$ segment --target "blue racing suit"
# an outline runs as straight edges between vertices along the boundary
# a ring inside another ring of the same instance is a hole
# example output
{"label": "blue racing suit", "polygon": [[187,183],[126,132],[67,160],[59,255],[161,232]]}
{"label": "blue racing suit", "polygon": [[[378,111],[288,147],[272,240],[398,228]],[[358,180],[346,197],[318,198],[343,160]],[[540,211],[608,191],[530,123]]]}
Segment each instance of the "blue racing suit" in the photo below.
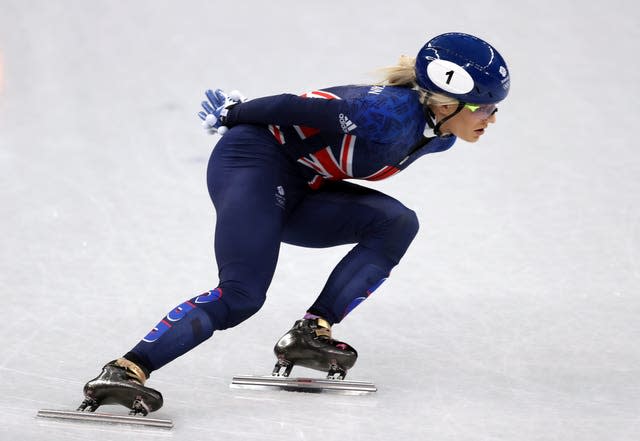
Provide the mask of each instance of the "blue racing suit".
{"label": "blue racing suit", "polygon": [[339,322],[384,281],[403,256],[419,228],[415,213],[393,198],[372,189],[345,181],[349,179],[381,180],[396,174],[424,154],[447,150],[455,141],[455,136],[438,137],[433,134],[433,120],[419,101],[417,92],[408,88],[384,86],[340,86],[297,95],[286,94],[255,99],[230,108],[225,123],[230,129],[214,148],[207,169],[208,189],[216,211],[215,251],[220,281],[216,288],[186,301],[171,311],[126,356],[150,373],[209,338],[215,331],[235,326],[257,312],[262,306],[277,263],[280,244],[284,242],[305,247],[328,247],[344,244],[356,244],[334,269],[316,300],[308,311],[333,323]]}

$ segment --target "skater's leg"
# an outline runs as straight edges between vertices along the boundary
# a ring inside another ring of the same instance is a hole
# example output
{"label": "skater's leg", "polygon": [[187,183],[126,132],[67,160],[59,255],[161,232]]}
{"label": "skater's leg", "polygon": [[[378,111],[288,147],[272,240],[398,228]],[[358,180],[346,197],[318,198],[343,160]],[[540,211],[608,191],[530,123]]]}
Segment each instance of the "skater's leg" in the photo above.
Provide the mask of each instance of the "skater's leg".
{"label": "skater's leg", "polygon": [[401,259],[418,231],[418,221],[415,213],[393,198],[371,189],[346,182],[338,182],[329,185],[306,198],[297,208],[287,222],[283,238],[285,242],[308,247],[325,247],[351,243],[358,243],[340,262],[333,271],[319,297],[309,310],[311,314],[323,317],[331,323],[338,323],[354,308],[371,294],[388,276],[391,270]]}
{"label": "skater's leg", "polygon": [[290,176],[289,164],[272,144],[273,138],[262,139],[262,131],[254,134],[255,130],[232,138],[231,132],[222,139],[214,151],[208,170],[209,191],[217,212],[215,243],[216,258],[219,269],[220,283],[216,289],[190,299],[175,308],[141,341],[125,357],[144,368],[148,374],[187,352],[210,337],[214,331],[233,327],[258,311],[264,303],[266,291],[271,281],[277,260],[286,208],[276,196],[288,189],[287,204],[294,205],[297,192]]}

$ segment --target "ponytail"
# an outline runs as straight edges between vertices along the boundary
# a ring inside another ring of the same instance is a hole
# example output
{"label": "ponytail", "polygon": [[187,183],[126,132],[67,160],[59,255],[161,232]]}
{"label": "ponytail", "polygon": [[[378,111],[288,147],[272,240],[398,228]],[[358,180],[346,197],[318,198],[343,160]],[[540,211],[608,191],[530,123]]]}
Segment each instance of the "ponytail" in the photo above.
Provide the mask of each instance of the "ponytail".
{"label": "ponytail", "polygon": [[402,87],[407,87],[416,90],[420,96],[420,101],[424,106],[433,105],[457,105],[459,100],[442,94],[430,92],[418,86],[415,71],[415,57],[402,55],[396,65],[382,68],[379,71],[383,77],[381,81],[376,84],[380,85]]}

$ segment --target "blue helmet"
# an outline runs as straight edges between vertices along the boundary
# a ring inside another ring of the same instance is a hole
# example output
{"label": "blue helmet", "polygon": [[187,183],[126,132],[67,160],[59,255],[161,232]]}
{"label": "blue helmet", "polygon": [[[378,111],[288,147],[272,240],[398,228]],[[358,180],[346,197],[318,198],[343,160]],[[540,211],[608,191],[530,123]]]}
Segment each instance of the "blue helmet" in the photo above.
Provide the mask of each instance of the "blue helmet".
{"label": "blue helmet", "polygon": [[507,97],[510,85],[510,77],[506,63],[497,50],[488,43],[477,37],[462,33],[447,33],[435,37],[426,43],[420,51],[416,59],[415,71],[418,85],[425,90],[446,95],[466,103],[483,104],[496,103]]}

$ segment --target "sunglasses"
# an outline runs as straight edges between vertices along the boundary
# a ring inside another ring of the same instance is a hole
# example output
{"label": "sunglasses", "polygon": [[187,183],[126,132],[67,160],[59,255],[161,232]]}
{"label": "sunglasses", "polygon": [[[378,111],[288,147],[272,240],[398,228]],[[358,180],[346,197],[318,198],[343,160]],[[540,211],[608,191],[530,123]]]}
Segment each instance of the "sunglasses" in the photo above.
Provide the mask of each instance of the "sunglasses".
{"label": "sunglasses", "polygon": [[488,118],[495,114],[498,110],[497,105],[495,104],[488,104],[480,105],[468,103],[465,103],[464,107],[470,110],[473,114],[479,118],[483,119]]}

